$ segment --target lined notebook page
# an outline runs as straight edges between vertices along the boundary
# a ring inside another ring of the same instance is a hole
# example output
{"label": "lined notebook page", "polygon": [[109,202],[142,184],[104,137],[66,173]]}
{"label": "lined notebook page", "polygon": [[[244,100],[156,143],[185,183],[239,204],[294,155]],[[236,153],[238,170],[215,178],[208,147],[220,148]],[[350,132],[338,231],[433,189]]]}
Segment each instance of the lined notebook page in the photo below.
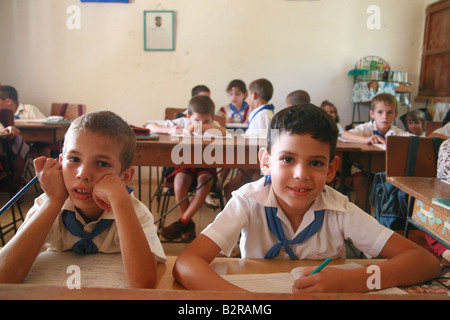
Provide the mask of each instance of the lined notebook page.
{"label": "lined notebook page", "polygon": [[30,271],[23,283],[28,284],[51,285],[57,285],[66,286],[68,278],[72,276],[73,272],[67,270],[68,266],[77,265],[80,269],[81,287],[99,287],[122,288],[129,288],[125,273],[120,253],[108,254],[101,253],[81,255],[75,253],[71,251],[67,252],[54,252],[46,251],[39,254],[30,270]]}
{"label": "lined notebook page", "polygon": [[[248,291],[258,293],[292,293],[292,287],[295,280],[300,277],[302,271],[306,267],[299,267],[292,269],[290,273],[280,273],[258,274],[245,274],[225,275],[221,275],[222,278],[235,285]],[[335,267],[346,269],[361,267],[361,265],[354,263],[348,263],[350,264],[334,265],[332,266]]]}

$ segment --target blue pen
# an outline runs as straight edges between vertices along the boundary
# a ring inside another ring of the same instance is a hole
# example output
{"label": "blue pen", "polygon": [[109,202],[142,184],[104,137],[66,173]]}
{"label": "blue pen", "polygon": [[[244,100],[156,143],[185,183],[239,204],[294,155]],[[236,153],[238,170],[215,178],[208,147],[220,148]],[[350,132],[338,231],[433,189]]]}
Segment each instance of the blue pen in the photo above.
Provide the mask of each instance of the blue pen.
{"label": "blue pen", "polygon": [[309,274],[312,275],[319,272],[330,262],[331,262],[331,260],[329,257],[321,263],[314,271]]}
{"label": "blue pen", "polygon": [[387,138],[380,132],[381,131],[375,130],[373,132],[374,135],[377,135],[385,139]]}

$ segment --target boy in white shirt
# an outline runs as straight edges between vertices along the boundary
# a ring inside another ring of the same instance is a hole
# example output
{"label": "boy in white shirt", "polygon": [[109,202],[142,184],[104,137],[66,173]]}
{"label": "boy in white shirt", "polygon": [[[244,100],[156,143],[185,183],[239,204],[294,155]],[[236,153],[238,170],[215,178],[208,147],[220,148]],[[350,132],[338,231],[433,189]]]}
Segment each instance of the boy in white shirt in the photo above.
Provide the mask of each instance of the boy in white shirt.
{"label": "boy in white shirt", "polygon": [[13,110],[15,119],[45,119],[46,117],[38,108],[32,105],[20,103],[18,97],[18,92],[13,86],[0,86],[0,108],[7,108]]}
{"label": "boy in white shirt", "polygon": [[[248,124],[245,134],[249,136],[265,137],[270,126],[270,122],[274,114],[274,106],[268,102],[272,99],[274,90],[273,86],[269,80],[262,78],[252,81],[249,86],[247,101],[249,108],[249,114],[247,118]],[[236,190],[246,183],[253,181],[261,177],[259,170],[240,170],[238,174],[224,186],[224,194],[227,200],[230,200],[232,191]]]}
{"label": "boy in white shirt", "polygon": [[54,159],[43,157],[37,158],[34,163],[41,187],[46,192],[37,199],[17,233],[0,252],[0,283],[19,283],[23,281],[37,256],[41,250],[72,250],[78,253],[90,253],[101,252],[106,253],[121,252],[125,271],[130,287],[153,287],[156,281],[156,272],[157,262],[165,262],[165,255],[157,235],[152,215],[145,206],[135,198],[126,187],[134,175],[134,168],[132,164],[136,142],[135,135],[126,122],[112,112],[100,111],[85,114],[74,121],[66,134],[62,153],[59,158],[59,162]]}
{"label": "boy in white shirt", "polygon": [[[246,185],[235,192],[225,208],[209,226],[179,256],[174,267],[174,278],[188,289],[243,291],[222,278],[209,265],[221,251],[228,255],[239,238],[242,258],[267,259],[277,258],[306,259],[345,258],[344,239],[349,239],[369,257],[381,255],[389,260],[380,264],[381,288],[418,283],[440,275],[440,266],[436,258],[429,252],[381,225],[372,217],[361,210],[340,193],[325,185],[332,180],[339,165],[339,158],[335,156],[335,152],[338,130],[334,121],[321,109],[311,104],[283,109],[273,118],[266,148],[261,149],[258,154],[264,178]],[[319,274],[299,278],[294,283],[293,292],[359,292],[370,291],[366,284],[368,276],[366,267],[345,270],[326,266]],[[305,268],[304,275],[309,274],[313,268]],[[407,264],[414,268],[404,268]]]}
{"label": "boy in white shirt", "polygon": [[[352,129],[343,132],[341,136],[344,140],[348,140],[366,144],[386,144],[386,136],[410,136],[411,134],[397,127],[392,124],[398,114],[397,107],[397,99],[391,94],[384,93],[376,96],[372,99],[369,112],[370,116],[373,120],[359,125]],[[355,166],[352,166],[351,172],[352,178],[353,188],[355,191],[356,198],[355,202],[360,208],[365,209],[365,200],[367,189],[367,178],[365,173]]]}

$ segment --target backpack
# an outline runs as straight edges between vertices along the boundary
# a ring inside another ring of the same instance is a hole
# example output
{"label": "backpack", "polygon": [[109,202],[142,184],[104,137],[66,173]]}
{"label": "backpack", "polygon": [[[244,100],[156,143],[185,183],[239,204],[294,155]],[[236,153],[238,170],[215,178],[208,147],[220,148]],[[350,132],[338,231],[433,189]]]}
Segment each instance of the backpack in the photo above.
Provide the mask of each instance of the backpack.
{"label": "backpack", "polygon": [[[380,172],[375,174],[372,186],[371,199],[371,203],[375,209],[375,216],[379,223],[393,230],[404,230],[407,218],[408,208],[408,195],[404,192],[386,181],[386,172]],[[414,176],[419,142],[419,137],[415,136],[411,136],[409,141],[408,160],[406,171],[406,176]],[[436,159],[438,159],[439,146],[442,141],[440,138],[432,138],[434,143]]]}

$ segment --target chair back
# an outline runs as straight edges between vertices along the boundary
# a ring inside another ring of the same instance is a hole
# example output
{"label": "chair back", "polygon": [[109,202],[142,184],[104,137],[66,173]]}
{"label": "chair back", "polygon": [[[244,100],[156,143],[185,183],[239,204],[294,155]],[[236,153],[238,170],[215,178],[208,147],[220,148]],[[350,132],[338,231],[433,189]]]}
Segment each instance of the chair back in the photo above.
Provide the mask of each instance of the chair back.
{"label": "chair back", "polygon": [[63,119],[71,120],[75,119],[80,116],[86,113],[86,105],[82,104],[59,103],[58,103],[52,103],[51,108],[51,115],[62,116],[65,118]]}
{"label": "chair back", "polygon": [[443,126],[443,122],[437,121],[426,121],[425,124],[425,134],[427,137],[431,135],[435,130],[442,127]]}
{"label": "chair back", "polygon": [[10,109],[2,109],[4,108],[0,109],[0,121],[5,128],[9,126],[14,126],[14,114],[12,110]]}
{"label": "chair back", "polygon": [[406,176],[408,163],[411,163],[415,160],[408,157],[410,146],[410,138],[417,139],[417,153],[414,176],[419,177],[435,177],[436,175],[438,154],[440,144],[443,139],[438,138],[391,136],[387,137],[386,154],[386,177],[395,176]]}
{"label": "chair back", "polygon": [[184,116],[183,112],[187,109],[185,108],[166,108],[165,111],[165,120],[171,119],[172,120],[176,119],[177,118],[182,117]]}

